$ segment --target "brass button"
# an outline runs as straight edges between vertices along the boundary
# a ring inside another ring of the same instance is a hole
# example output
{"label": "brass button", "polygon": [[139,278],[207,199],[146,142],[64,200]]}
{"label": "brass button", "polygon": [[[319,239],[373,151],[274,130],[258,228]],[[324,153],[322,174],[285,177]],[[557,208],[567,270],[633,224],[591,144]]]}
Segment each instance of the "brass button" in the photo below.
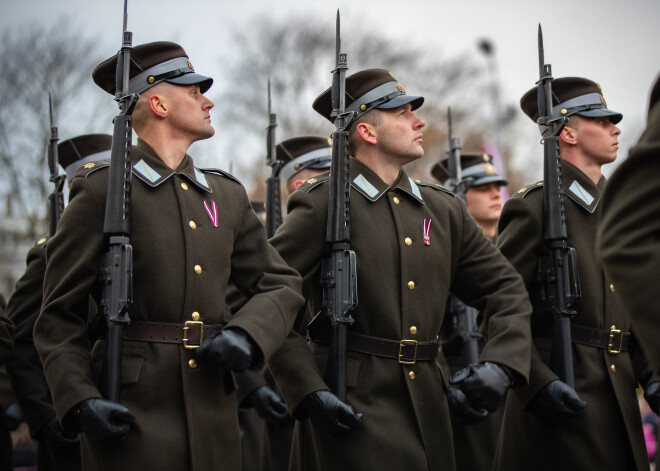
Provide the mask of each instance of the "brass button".
{"label": "brass button", "polygon": [[405,241],[405,244],[409,246],[412,245],[412,239],[408,237],[406,237],[404,243]]}
{"label": "brass button", "polygon": [[188,363],[189,367],[193,369],[197,367],[197,363],[195,359],[190,359]]}
{"label": "brass button", "polygon": [[616,330],[616,326],[614,325],[612,325],[611,328],[611,330]]}
{"label": "brass button", "polygon": [[415,326],[411,326],[409,330],[410,332],[410,334],[415,335],[417,332],[417,327]]}
{"label": "brass button", "polygon": [[395,196],[393,199],[393,202],[398,205],[400,202],[399,198]]}
{"label": "brass button", "polygon": [[194,270],[196,274],[201,274],[202,272],[202,267],[199,265],[195,265]]}
{"label": "brass button", "polygon": [[409,290],[413,290],[415,286],[415,285],[414,281],[410,281],[409,280],[408,285]]}
{"label": "brass button", "polygon": [[182,181],[181,186],[184,190],[188,190],[188,186],[184,181],[183,183]]}
{"label": "brass button", "polygon": [[610,366],[612,372],[614,373],[616,371],[616,367],[613,363],[611,366],[611,368]]}
{"label": "brass button", "polygon": [[415,378],[415,374],[414,371],[410,371],[408,374],[409,378],[412,380],[416,379]]}
{"label": "brass button", "polygon": [[200,314],[196,311],[192,313],[192,318],[194,321],[198,321],[200,317]]}
{"label": "brass button", "polygon": [[615,289],[614,284],[610,284],[609,288],[612,293],[616,292],[615,291]]}
{"label": "brass button", "polygon": [[191,220],[189,223],[190,228],[194,230],[197,227],[195,222]]}

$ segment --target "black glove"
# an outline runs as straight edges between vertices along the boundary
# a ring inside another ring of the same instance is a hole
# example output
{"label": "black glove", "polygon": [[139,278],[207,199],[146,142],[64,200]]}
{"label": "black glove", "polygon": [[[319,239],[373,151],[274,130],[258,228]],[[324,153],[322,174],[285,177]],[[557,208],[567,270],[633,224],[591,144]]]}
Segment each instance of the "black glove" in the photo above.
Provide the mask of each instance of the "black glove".
{"label": "black glove", "polygon": [[455,373],[450,379],[450,384],[459,386],[466,397],[475,409],[485,409],[489,412],[493,412],[504,403],[506,397],[506,393],[513,384],[513,373],[505,366],[492,362],[485,362],[483,363],[474,363],[463,369]]}
{"label": "black glove", "polygon": [[582,400],[574,389],[567,384],[559,380],[554,380],[548,384],[535,395],[530,402],[528,409],[533,412],[546,417],[570,417],[580,414],[586,406],[586,402]]}
{"label": "black glove", "polygon": [[644,397],[650,407],[656,415],[660,415],[660,381],[648,383],[644,391]]}
{"label": "black glove", "polygon": [[297,414],[298,418],[304,418],[309,417],[317,430],[322,433],[327,433],[346,432],[360,425],[362,417],[362,413],[356,413],[352,407],[327,390],[321,390],[310,394],[305,398],[299,407],[303,415]]}
{"label": "black glove", "polygon": [[53,416],[42,428],[40,434],[42,440],[50,446],[58,447],[71,446],[79,443],[79,438],[77,434],[71,434],[63,431],[59,423],[57,416]]}
{"label": "black glove", "polygon": [[[121,404],[100,398],[91,398],[83,401],[73,408],[66,418],[66,423],[70,424],[78,430],[86,434],[90,440],[100,442],[118,442],[125,439],[131,426],[135,422],[135,417],[131,411]],[[66,429],[68,432],[69,428],[67,425]]]}
{"label": "black glove", "polygon": [[203,341],[202,345],[195,351],[195,356],[200,363],[209,363],[216,364],[236,372],[242,372],[249,368],[259,368],[263,363],[263,356],[259,348],[253,340],[243,330],[236,328],[227,328],[207,339]]}
{"label": "black glove", "polygon": [[484,409],[475,409],[467,399],[465,395],[460,389],[454,388],[449,388],[447,392],[447,397],[449,408],[450,416],[452,424],[459,425],[469,425],[478,423],[484,419],[489,413]]}
{"label": "black glove", "polygon": [[274,423],[282,421],[289,417],[289,412],[286,404],[280,394],[268,385],[264,385],[259,387],[250,393],[248,395],[244,401],[247,405],[251,405],[260,417],[267,422]]}
{"label": "black glove", "polygon": [[13,402],[4,410],[0,417],[0,422],[2,425],[2,427],[9,431],[13,431],[17,429],[21,422],[25,420],[21,409],[18,403]]}

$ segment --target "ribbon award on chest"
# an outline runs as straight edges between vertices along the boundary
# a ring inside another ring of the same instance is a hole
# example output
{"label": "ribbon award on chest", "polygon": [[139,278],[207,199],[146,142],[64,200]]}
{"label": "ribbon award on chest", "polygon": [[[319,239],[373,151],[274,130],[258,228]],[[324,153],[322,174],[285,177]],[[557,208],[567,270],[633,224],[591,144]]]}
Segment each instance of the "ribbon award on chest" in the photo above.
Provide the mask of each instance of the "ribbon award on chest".
{"label": "ribbon award on chest", "polygon": [[204,203],[204,208],[211,221],[213,227],[216,228],[218,227],[218,210],[215,201],[211,200],[211,204],[210,208],[208,204],[205,200]]}
{"label": "ribbon award on chest", "polygon": [[425,245],[430,246],[430,233],[432,221],[431,218],[424,218],[423,225],[423,241]]}

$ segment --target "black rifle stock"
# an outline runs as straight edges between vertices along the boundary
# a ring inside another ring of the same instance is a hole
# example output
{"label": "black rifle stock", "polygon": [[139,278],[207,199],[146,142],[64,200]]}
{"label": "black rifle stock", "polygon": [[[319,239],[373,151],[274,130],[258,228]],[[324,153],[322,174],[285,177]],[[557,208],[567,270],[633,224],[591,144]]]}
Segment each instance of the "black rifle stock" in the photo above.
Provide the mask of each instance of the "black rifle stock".
{"label": "black rifle stock", "polygon": [[281,199],[280,190],[280,172],[282,168],[282,161],[277,159],[276,148],[275,129],[277,125],[276,120],[276,114],[271,113],[271,101],[270,78],[268,81],[268,106],[269,124],[267,128],[267,164],[272,170],[271,175],[266,182],[267,187],[266,202],[266,230],[268,238],[273,237],[277,229],[282,223]]}
{"label": "black rifle stock", "polygon": [[58,153],[58,128],[54,125],[52,101],[49,93],[49,109],[50,131],[50,140],[49,140],[47,157],[50,175],[49,181],[54,184],[54,190],[49,196],[49,235],[52,237],[55,233],[58,224],[64,209],[64,203],[63,188],[66,177],[63,175],[59,175],[58,166],[59,162]]}
{"label": "black rifle stock", "polygon": [[325,379],[331,389],[341,400],[345,400],[346,392],[346,346],[347,326],[352,324],[354,320],[351,315],[357,305],[357,277],[355,252],[350,248],[350,190],[348,136],[348,131],[354,119],[355,113],[345,112],[345,76],[347,68],[347,55],[340,52],[340,19],[338,10],[336,22],[336,67],[333,71],[333,79],[331,92],[334,122],[336,129],[332,136],[332,154],[326,240],[332,247],[331,256],[323,262],[321,283],[323,288],[325,314],[330,317],[331,327],[330,353]]}
{"label": "black rifle stock", "polygon": [[105,398],[115,402],[120,402],[122,341],[124,326],[130,323],[129,311],[132,300],[133,259],[130,238],[131,150],[132,138],[131,115],[139,96],[128,94],[130,64],[130,54],[132,47],[132,33],[127,31],[127,0],[124,1],[122,47],[117,56],[116,87],[115,98],[119,105],[120,113],[115,117],[112,143],[107,196],[103,231],[108,240],[108,250],[104,255],[100,276],[102,287],[101,308],[108,324],[106,352],[106,374],[103,386]]}
{"label": "black rifle stock", "polygon": [[[455,296],[450,294],[448,309],[452,322],[452,331],[448,338],[443,342],[443,351],[447,352],[462,349],[466,365],[477,362],[479,355],[479,341],[480,337],[476,321],[478,313],[475,308],[468,306]],[[452,126],[451,111],[448,107],[448,130],[450,146],[448,156],[449,189],[465,201],[465,194],[469,185],[469,180],[463,180],[461,174],[460,141],[458,137],[454,136]]]}
{"label": "black rifle stock", "polygon": [[542,30],[539,23],[538,37],[540,79],[538,83],[538,102],[539,116],[537,122],[541,131],[544,148],[543,223],[543,241],[550,252],[539,261],[539,278],[541,289],[541,297],[547,310],[554,315],[554,337],[551,355],[551,368],[563,382],[573,387],[574,381],[570,324],[580,299],[580,289],[575,249],[568,246],[564,207],[558,139],[561,132],[567,121],[565,117],[552,119],[552,79],[551,64],[544,64],[544,56]]}

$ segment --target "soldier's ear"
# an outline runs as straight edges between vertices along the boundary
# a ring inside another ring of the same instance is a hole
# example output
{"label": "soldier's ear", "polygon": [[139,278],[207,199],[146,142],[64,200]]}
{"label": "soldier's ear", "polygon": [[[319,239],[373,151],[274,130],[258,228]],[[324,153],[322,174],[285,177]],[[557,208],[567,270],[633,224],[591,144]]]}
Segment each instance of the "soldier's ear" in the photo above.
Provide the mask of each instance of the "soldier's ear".
{"label": "soldier's ear", "polygon": [[577,134],[575,128],[569,126],[565,126],[562,130],[558,138],[566,143],[573,145],[577,143]]}
{"label": "soldier's ear", "polygon": [[293,184],[294,190],[297,190],[304,182],[304,180],[300,179],[296,179]]}
{"label": "soldier's ear", "polygon": [[361,138],[368,143],[373,144],[377,144],[377,136],[376,131],[374,126],[366,122],[356,123],[356,131]]}
{"label": "soldier's ear", "polygon": [[164,119],[167,115],[168,110],[168,106],[164,95],[155,93],[148,96],[150,110],[157,116]]}

